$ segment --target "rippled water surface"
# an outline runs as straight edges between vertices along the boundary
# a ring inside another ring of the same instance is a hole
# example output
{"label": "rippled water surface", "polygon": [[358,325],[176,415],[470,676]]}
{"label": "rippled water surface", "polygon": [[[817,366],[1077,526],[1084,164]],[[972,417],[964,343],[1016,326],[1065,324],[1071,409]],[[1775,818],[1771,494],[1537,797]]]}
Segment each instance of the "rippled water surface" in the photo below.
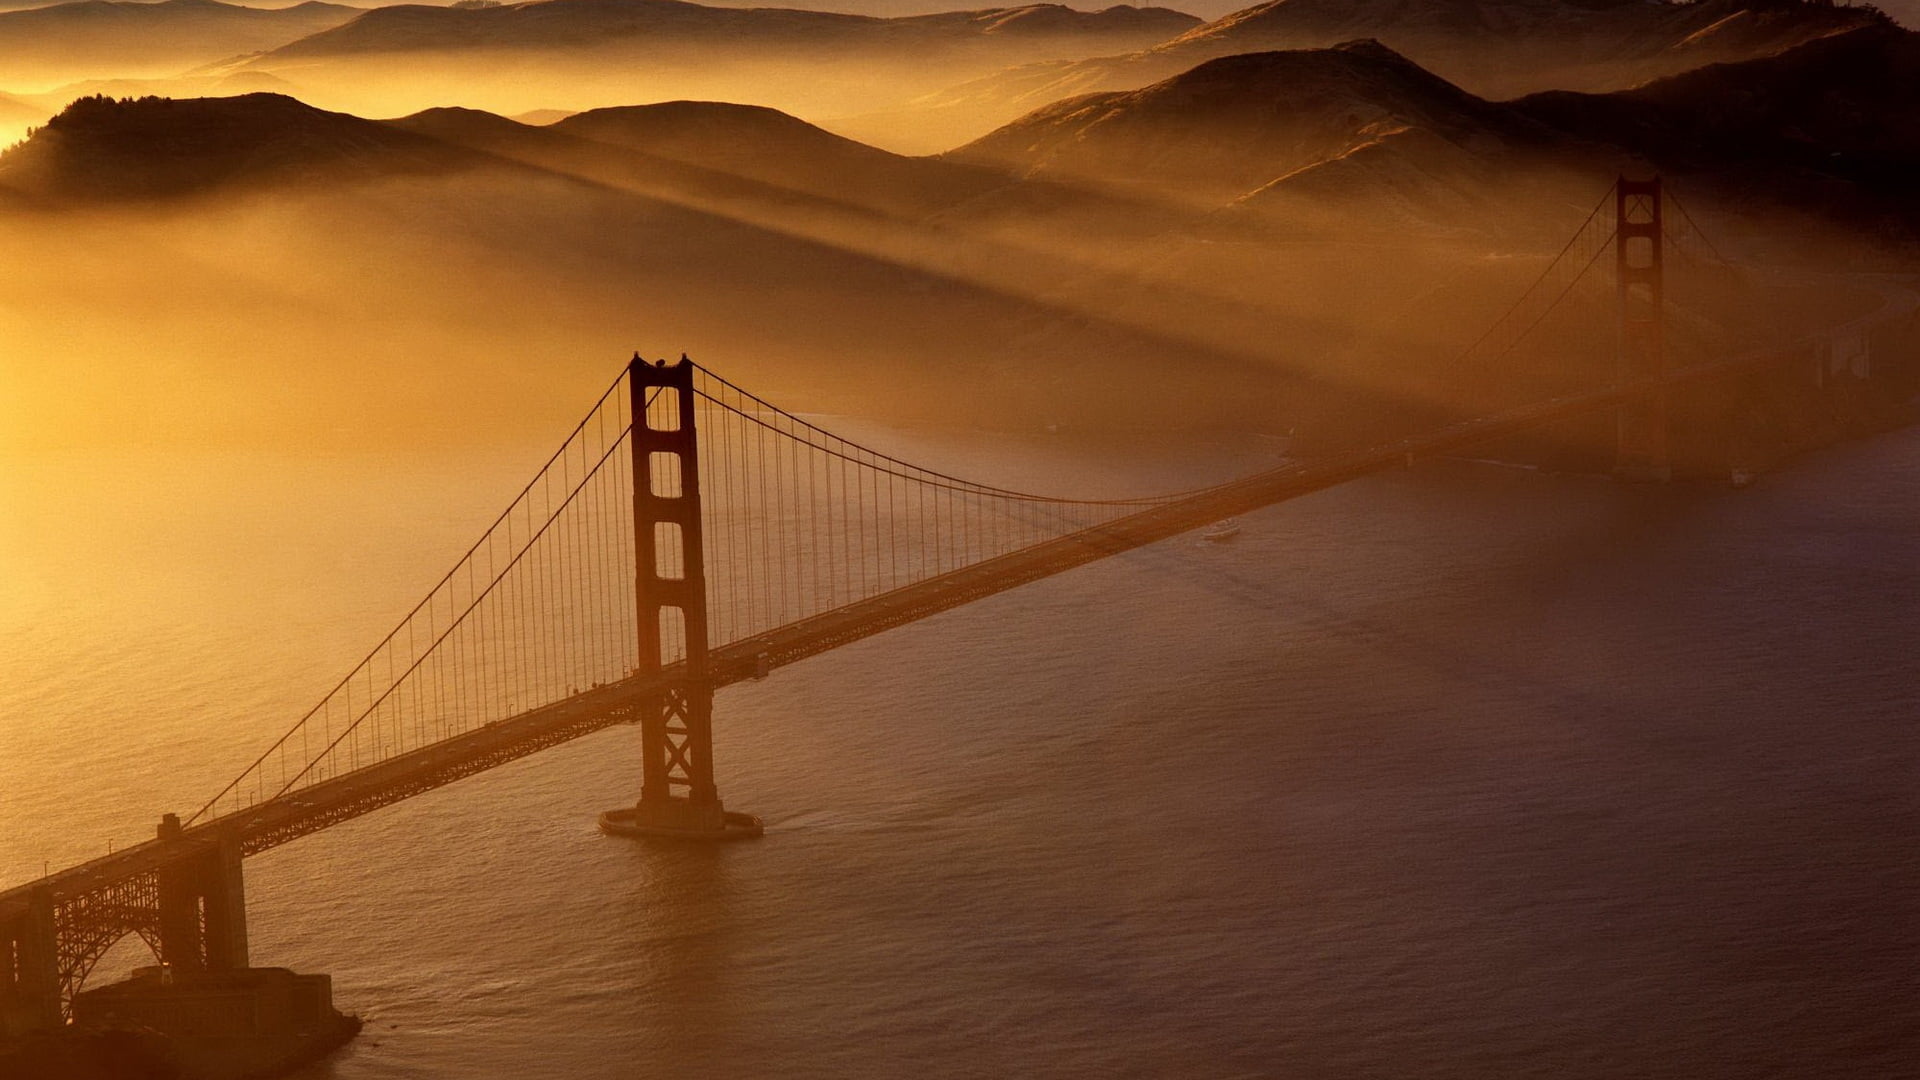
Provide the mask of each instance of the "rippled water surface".
{"label": "rippled water surface", "polygon": [[[764,840],[714,849],[656,847],[599,836],[592,818],[637,792],[636,731],[608,731],[309,838],[247,863],[254,962],[332,972],[339,1004],[369,1019],[363,1038],[307,1078],[953,1077],[1900,1077],[1920,1065],[1920,432],[1909,431],[1813,456],[1743,492],[1648,488],[1456,463],[1378,477],[1250,516],[1232,544],[1171,541],[885,634],[721,693],[717,718],[722,795],[770,823]],[[196,807],[319,694],[456,555],[538,461],[538,448],[412,461],[211,457],[118,463],[65,456],[6,463],[0,499],[0,875],[9,883],[149,833],[160,811]],[[1013,458],[1035,448],[930,436],[907,449],[1031,481]],[[1053,449],[1041,482],[1125,471],[1125,460]],[[1153,473],[1169,483],[1240,467],[1254,450]],[[124,944],[110,972],[142,961]]]}

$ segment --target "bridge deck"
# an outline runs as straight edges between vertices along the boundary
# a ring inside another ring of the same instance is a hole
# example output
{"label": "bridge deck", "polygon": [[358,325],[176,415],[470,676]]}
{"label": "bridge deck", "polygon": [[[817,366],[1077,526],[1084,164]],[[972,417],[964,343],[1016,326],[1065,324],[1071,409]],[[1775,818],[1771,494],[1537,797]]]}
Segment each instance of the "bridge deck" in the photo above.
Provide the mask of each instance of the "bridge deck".
{"label": "bridge deck", "polygon": [[[1538,425],[1618,405],[1638,395],[1736,372],[1779,357],[1774,352],[1703,365],[1669,377],[1559,398],[1381,445],[1269,470],[1073,534],[988,560],[718,648],[710,656],[710,678],[720,687],[991,595],[1233,516],[1313,493],[1424,456],[1443,454],[1505,437]],[[431,789],[638,717],[641,704],[685,673],[682,664],[658,673],[626,679],[366,767],[340,774],[267,802],[190,827],[185,841],[237,834],[246,855],[260,852]],[[35,890],[45,888],[55,902],[79,896],[161,867],[178,850],[153,840],[131,847],[0,893],[0,913],[26,902]]]}

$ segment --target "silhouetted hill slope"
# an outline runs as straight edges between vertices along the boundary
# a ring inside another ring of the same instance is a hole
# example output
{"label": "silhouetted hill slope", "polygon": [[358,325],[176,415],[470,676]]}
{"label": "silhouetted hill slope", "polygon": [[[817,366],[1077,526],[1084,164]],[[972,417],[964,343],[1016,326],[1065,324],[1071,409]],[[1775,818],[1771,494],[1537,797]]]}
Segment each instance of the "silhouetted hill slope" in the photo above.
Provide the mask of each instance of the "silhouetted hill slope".
{"label": "silhouetted hill slope", "polygon": [[45,124],[29,140],[0,155],[0,186],[46,201],[171,197],[202,193],[228,185],[255,183],[312,183],[348,177],[369,177],[454,170],[483,160],[473,152],[376,122],[319,110],[278,94],[252,94],[229,98],[116,100],[98,97],[80,99]]}
{"label": "silhouetted hill slope", "polygon": [[513,115],[554,107],[572,111],[668,100],[750,101],[818,121],[889,108],[949,85],[1032,60],[1101,55],[1156,44],[1198,25],[1199,19],[1163,8],[1113,7],[1090,13],[1053,5],[1027,5],[894,18],[771,7],[718,7],[677,0],[530,0],[491,8],[455,9],[409,5],[370,10],[349,23],[233,65],[280,74],[301,87],[310,101],[364,115],[460,106]]}
{"label": "silhouetted hill slope", "polygon": [[438,108],[390,122],[405,129],[547,169],[691,205],[772,211],[812,210],[827,213],[877,214],[916,219],[1007,183],[1001,173],[935,160],[902,157],[837,136],[773,109],[716,102],[672,102],[589,111],[546,126],[530,126],[478,110]]}
{"label": "silhouetted hill slope", "polygon": [[10,87],[51,80],[65,82],[87,77],[137,77],[178,74],[186,69],[239,55],[272,49],[338,25],[361,13],[359,8],[311,1],[280,9],[251,8],[207,0],[164,0],[154,3],[86,0],[27,10],[0,12],[0,73]]}
{"label": "silhouetted hill slope", "polygon": [[997,165],[1026,176],[1154,186],[1211,201],[1225,201],[1266,186],[1283,177],[1415,129],[1427,135],[1419,147],[1453,146],[1481,156],[1498,154],[1510,145],[1545,141],[1547,130],[1511,110],[1470,95],[1374,41],[1359,41],[1332,48],[1248,54],[1217,59],[1141,90],[1083,96],[1046,107],[948,155],[958,161]]}
{"label": "silhouetted hill slope", "polygon": [[1886,212],[1920,222],[1920,34],[1882,25],[1809,43],[1777,56],[1735,64],[1717,65],[1610,95],[1542,94],[1515,103],[1530,115],[1580,137],[1629,147],[1664,171],[1711,176],[1726,187],[1817,207],[1843,216]]}
{"label": "silhouetted hill slope", "polygon": [[1479,99],[1375,42],[1220,58],[1140,90],[1087,95],[1046,106],[951,153],[949,159],[1001,168],[1016,176],[1113,185],[1227,211],[1215,224],[1321,220],[1334,213],[1341,228],[1412,224],[1449,229],[1510,217],[1501,203],[1570,193],[1618,170],[1658,170],[1702,188],[1809,211],[1846,223],[1892,222],[1903,232],[1920,226],[1920,34],[1880,24],[1812,41],[1775,56],[1709,67],[1609,95],[1555,92],[1504,103]]}
{"label": "silhouetted hill slope", "polygon": [[1666,167],[1694,170],[1749,164],[1769,169],[1792,168],[1885,185],[1901,184],[1920,198],[1920,33],[1876,26],[1821,40],[1773,57],[1735,64],[1717,65],[1609,95],[1546,93],[1521,100],[1518,107],[1563,129],[1633,147]]}
{"label": "silhouetted hill slope", "polygon": [[[425,323],[495,321],[512,327],[512,352],[599,354],[636,334],[715,357],[766,357],[768,364],[810,365],[849,378],[844,400],[890,397],[950,422],[983,419],[960,395],[1010,394],[1018,404],[999,419],[1024,424],[1074,417],[1140,422],[1192,394],[1198,423],[1217,421],[1273,390],[1275,376],[1230,344],[1163,333],[1079,301],[1056,302],[1066,276],[1054,271],[1037,290],[1023,285],[1049,264],[999,248],[980,251],[996,274],[961,273],[927,254],[947,252],[964,239],[858,206],[855,176],[834,201],[576,135],[468,111],[440,111],[395,122],[365,121],[271,95],[197,101],[79,101],[22,147],[0,156],[0,204],[9,228],[56,235],[100,218],[66,211],[111,209],[129,231],[180,239],[183,249],[205,250],[201,238],[259,229],[261,274],[285,273],[296,291],[313,287],[315,251],[383,286],[355,285],[370,320],[414,310]],[[699,137],[672,137],[688,111],[750,131],[781,133],[795,158],[814,150],[912,182],[913,172],[1006,185],[1000,174],[869,151],[756,110],[696,105],[591,117],[599,134],[641,140],[686,158],[711,152]],[[1174,360],[1195,377],[1143,399],[1136,386]],[[152,273],[144,257],[129,256],[128,274]],[[357,333],[343,328],[335,335],[348,348]]]}
{"label": "silhouetted hill slope", "polygon": [[1250,52],[1324,47],[1354,39],[1373,38],[1441,76],[1481,96],[1496,99],[1552,89],[1608,91],[1713,63],[1772,55],[1810,40],[1885,21],[1871,9],[1835,7],[1812,0],[1685,0],[1674,4],[1641,0],[1272,0],[1200,26],[1170,41],[1124,56],[1042,62],[1009,70],[932,95],[918,105],[927,112],[955,119],[974,113],[994,123],[1073,95],[1140,88],[1217,57]]}
{"label": "silhouetted hill slope", "polygon": [[888,18],[794,9],[712,7],[676,0],[535,0],[490,8],[458,9],[410,5],[369,10],[348,23],[276,49],[263,62],[378,53],[601,49],[625,41],[650,47],[724,44],[735,49],[786,48],[905,49],[985,43],[1017,50],[1020,41],[1068,37],[1094,42],[1130,41],[1140,44],[1164,40],[1200,23],[1197,18],[1164,8],[1111,7],[1099,12],[1083,12],[1052,4]]}
{"label": "silhouetted hill slope", "polygon": [[858,171],[909,164],[909,160],[833,134],[777,110],[760,106],[713,102],[679,101],[659,104],[598,109],[576,114],[550,125],[553,130],[600,141],[642,149],[657,156],[723,168],[736,167],[754,173],[805,163]]}
{"label": "silhouetted hill slope", "polygon": [[[1296,47],[1372,35],[1444,75],[1490,95],[1542,78],[1551,69],[1562,69],[1561,78],[1584,76],[1610,82],[1725,59],[1775,52],[1810,39],[1880,21],[1872,11],[1809,0],[1684,0],[1674,3],[1650,3],[1645,0],[1271,0],[1194,29],[1154,51],[1175,54],[1199,48]],[[1502,70],[1517,64],[1529,70],[1507,73]]]}
{"label": "silhouetted hill slope", "polygon": [[551,125],[534,125],[481,110],[455,107],[444,107],[424,111],[399,119],[384,121],[387,125],[427,136],[438,140],[491,152],[531,146],[578,142],[553,131]]}
{"label": "silhouetted hill slope", "polygon": [[593,110],[564,119],[551,126],[559,132],[640,150],[650,156],[826,198],[843,199],[894,212],[922,214],[968,198],[1005,181],[974,169],[939,160],[903,157],[836,135],[778,111],[761,107],[707,102],[672,102],[664,104]]}
{"label": "silhouetted hill slope", "polygon": [[1271,0],[1192,30],[1150,52],[1194,62],[1201,53],[1328,44],[1363,36],[1375,37],[1433,71],[1481,95],[1495,99],[1543,89],[1611,90],[1707,64],[1773,54],[1812,39],[1884,21],[1870,9],[1833,6],[1820,0],[1684,0],[1669,4],[1640,0]]}
{"label": "silhouetted hill slope", "polygon": [[[163,236],[197,252],[231,246],[261,261],[246,271],[299,293],[314,289],[328,311],[343,290],[367,322],[324,331],[338,350],[362,348],[373,324],[443,341],[445,324],[489,327],[488,355],[575,358],[645,341],[739,363],[759,357],[791,384],[825,371],[846,388],[813,387],[820,402],[898,399],[903,414],[1033,424],[1066,416],[1140,421],[1203,400],[1189,415],[1211,423],[1274,390],[1275,377],[1241,356],[1135,327],[1106,316],[835,239],[458,147],[407,126],[422,126],[484,138],[531,136],[644,158],[639,151],[469,113],[435,115],[393,125],[324,112],[279,96],[199,101],[81,101],[23,146],[0,157],[0,208],[16,190],[32,198],[7,227],[52,236]],[[1136,387],[1175,358],[1194,377],[1148,401]],[[157,268],[176,248],[125,256],[127,275],[155,275],[155,290],[175,287]],[[67,215],[72,207],[118,209],[106,225],[93,214]],[[129,196],[176,196],[164,208],[128,203]],[[237,231],[257,231],[258,240],[229,242]]]}

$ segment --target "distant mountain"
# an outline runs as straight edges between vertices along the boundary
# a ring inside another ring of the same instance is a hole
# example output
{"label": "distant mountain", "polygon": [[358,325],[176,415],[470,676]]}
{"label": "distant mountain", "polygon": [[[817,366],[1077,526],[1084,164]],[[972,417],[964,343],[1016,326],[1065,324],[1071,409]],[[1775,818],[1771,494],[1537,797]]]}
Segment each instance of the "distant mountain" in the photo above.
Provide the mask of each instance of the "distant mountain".
{"label": "distant mountain", "polygon": [[[1207,422],[1258,415],[1279,380],[1240,354],[1155,331],[1043,294],[951,271],[901,249],[868,250],[887,219],[861,234],[826,232],[706,207],[707,180],[731,169],[739,198],[781,198],[780,186],[738,175],[786,167],[892,176],[908,194],[953,177],[999,178],[942,162],[914,162],[851,145],[787,118],[733,106],[689,105],[587,116],[576,127],[659,153],[470,111],[441,111],[396,122],[367,121],[264,94],[222,100],[77,101],[23,145],[0,155],[0,214],[32,214],[45,225],[18,232],[86,238],[174,236],[180,226],[235,240],[230,250],[260,259],[246,273],[285,288],[309,321],[263,312],[260,332],[297,338],[286,353],[348,364],[407,351],[379,338],[392,331],[430,341],[482,342],[488,365],[533,355],[529,385],[544,385],[544,365],[641,341],[741,363],[760,362],[784,384],[811,387],[821,405],[885,401],[902,415],[966,422],[1144,421],[1179,403]],[[163,301],[177,284],[165,251],[124,260],[170,319],[193,321]],[[64,209],[166,199],[165,213],[116,213],[113,227]],[[1137,388],[1175,357],[1191,378],[1148,399]],[[715,131],[774,142],[763,154],[747,154],[714,135]],[[420,370],[459,371],[470,359],[446,355]],[[804,211],[833,202],[786,188]],[[849,174],[841,205],[857,202],[862,176]],[[934,234],[928,246],[942,252],[957,241]],[[552,168],[512,158],[552,154]]]}
{"label": "distant mountain", "polygon": [[1496,99],[1544,89],[1611,90],[1711,63],[1769,55],[1816,38],[1885,21],[1872,7],[1839,7],[1826,0],[1681,0],[1665,4],[1636,0],[1271,0],[1195,29],[1150,51],[1192,63],[1204,56],[1261,49],[1308,47],[1373,36],[1434,72],[1482,96]]}
{"label": "distant mountain", "polygon": [[1515,106],[1533,118],[1583,138],[1628,147],[1663,170],[1712,177],[1724,187],[1819,207],[1833,213],[1885,212],[1920,221],[1920,34],[1890,26],[1874,26],[1818,40],[1769,58],[1708,67],[1614,94],[1587,95],[1553,92],[1522,99]]}
{"label": "distant mountain", "polygon": [[815,121],[895,106],[944,86],[1039,59],[1086,57],[1145,47],[1199,26],[1199,19],[1164,8],[1123,6],[1088,12],[1048,3],[891,18],[772,7],[719,7],[675,0],[533,0],[486,8],[401,6],[373,9],[342,25],[232,66],[279,74],[305,89],[315,103],[363,114],[456,106],[514,115],[548,108],[569,111],[668,100],[752,101]]}
{"label": "distant mountain", "polygon": [[88,78],[134,78],[175,75],[197,66],[270,49],[338,25],[361,13],[357,8],[311,1],[273,11],[206,0],[164,0],[152,3],[86,0],[26,10],[0,12],[0,77],[11,90],[49,82],[67,83]]}
{"label": "distant mountain", "polygon": [[102,97],[82,98],[48,121],[28,141],[0,154],[0,187],[46,202],[178,197],[251,184],[320,184],[346,179],[451,171],[481,163],[480,155],[381,123],[319,110],[278,94],[253,94],[231,98],[114,100]]}
{"label": "distant mountain", "polygon": [[1754,60],[1708,67],[1609,95],[1556,92],[1491,103],[1432,74],[1377,42],[1361,41],[1324,49],[1249,54],[1217,59],[1139,90],[1085,95],[1046,106],[946,155],[950,160],[999,168],[1019,177],[1083,183],[1220,211],[1228,224],[1291,222],[1342,214],[1341,228],[1412,223],[1443,229],[1527,216],[1509,210],[1527,199],[1564,199],[1618,170],[1659,170],[1692,188],[1791,207],[1851,223],[1891,222],[1904,231],[1920,225],[1920,34],[1878,23]]}
{"label": "distant mountain", "polygon": [[1547,93],[1509,102],[1487,102],[1374,41],[1218,58],[1139,90],[1087,95],[1047,106],[939,158],[907,158],[847,139],[770,108],[692,101],[592,110],[537,127],[474,110],[439,109],[385,124],[316,109],[275,93],[190,101],[88,99],[75,103],[26,144],[0,158],[0,184],[43,196],[165,195],[254,180],[410,173],[509,163],[671,201],[770,221],[784,213],[977,222],[1012,207],[1033,221],[1136,203],[1156,228],[1222,211],[1271,221],[1340,210],[1366,220],[1453,227],[1463,220],[1504,217],[1495,204],[1521,189],[1591,186],[1593,177],[1643,165],[1837,214],[1885,213],[1920,221],[1920,35],[1877,23],[1754,61],[1716,65],[1613,94]]}
{"label": "distant mountain", "polygon": [[543,126],[530,125],[478,110],[440,108],[389,122],[399,128],[529,165],[658,198],[768,220],[797,213],[843,217],[883,216],[916,219],[1007,183],[999,174],[933,160],[900,157],[835,135],[768,108],[708,102],[673,102],[589,111]]}
{"label": "distant mountain", "polygon": [[995,165],[1023,176],[1152,188],[1211,205],[1231,201],[1298,172],[1394,140],[1411,147],[1407,132],[1421,132],[1420,147],[1452,146],[1465,155],[1491,158],[1514,146],[1546,143],[1549,130],[1506,107],[1474,97],[1374,41],[1358,41],[1327,49],[1257,53],[1216,59],[1140,90],[1088,95],[1049,105],[946,156],[955,161]]}
{"label": "distant mountain", "polygon": [[1047,52],[1047,39],[1071,38],[1089,45],[1127,41],[1139,44],[1163,41],[1199,24],[1198,18],[1165,8],[1116,6],[1092,13],[1046,4],[888,18],[796,9],[714,7],[674,0],[533,0],[523,3],[480,8],[443,8],[409,5],[368,10],[345,24],[274,50],[262,63],[355,55],[425,52],[439,53],[597,49],[627,42],[650,49],[723,44],[739,51],[773,47],[890,50],[989,45],[1000,53]]}
{"label": "distant mountain", "polygon": [[891,213],[918,216],[964,200],[1003,183],[998,177],[943,161],[899,156],[828,132],[780,112],[762,107],[700,102],[674,102],[655,105],[593,110],[553,123],[556,132],[641,151],[648,156],[822,198],[845,201]]}
{"label": "distant mountain", "polygon": [[1268,0],[1136,53],[1108,57],[1041,62],[1005,71],[928,96],[914,106],[929,122],[957,132],[994,125],[1058,100],[1087,93],[1138,88],[1169,77],[1215,57],[1251,52],[1325,47],[1353,39],[1373,38],[1439,75],[1485,98],[1502,99],[1543,90],[1611,91],[1708,64],[1771,55],[1818,38],[1887,21],[1871,7],[1839,7],[1821,0],[1680,0],[1668,4],[1638,0]]}

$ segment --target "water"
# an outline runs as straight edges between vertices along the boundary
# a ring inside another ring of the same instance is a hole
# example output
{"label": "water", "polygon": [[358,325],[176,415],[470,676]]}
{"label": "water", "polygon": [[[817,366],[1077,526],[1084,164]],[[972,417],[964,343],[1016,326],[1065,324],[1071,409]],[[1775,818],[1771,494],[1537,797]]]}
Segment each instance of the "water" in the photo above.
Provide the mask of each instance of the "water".
{"label": "water", "polygon": [[[599,836],[593,816],[636,794],[636,732],[610,731],[402,804],[248,861],[254,961],[333,973],[339,1003],[368,1017],[365,1035],[307,1079],[737,1077],[1895,1077],[1920,1062],[1920,616],[1920,432],[1908,431],[1814,456],[1742,493],[1636,487],[1460,464],[1382,476],[1246,517],[1234,543],[1169,542],[888,633],[722,693],[717,717],[722,795],[769,821],[765,840],[713,849],[658,848]],[[149,832],[161,810],[195,807],[316,696],[444,568],[541,454],[509,447],[478,459],[39,459],[8,464],[0,545],[0,874],[10,882]],[[927,437],[908,448],[1004,468],[1036,447]],[[1120,467],[1057,450],[1042,481]],[[1157,482],[1246,464],[1247,452],[1162,469]],[[104,970],[142,962],[125,944]]]}

